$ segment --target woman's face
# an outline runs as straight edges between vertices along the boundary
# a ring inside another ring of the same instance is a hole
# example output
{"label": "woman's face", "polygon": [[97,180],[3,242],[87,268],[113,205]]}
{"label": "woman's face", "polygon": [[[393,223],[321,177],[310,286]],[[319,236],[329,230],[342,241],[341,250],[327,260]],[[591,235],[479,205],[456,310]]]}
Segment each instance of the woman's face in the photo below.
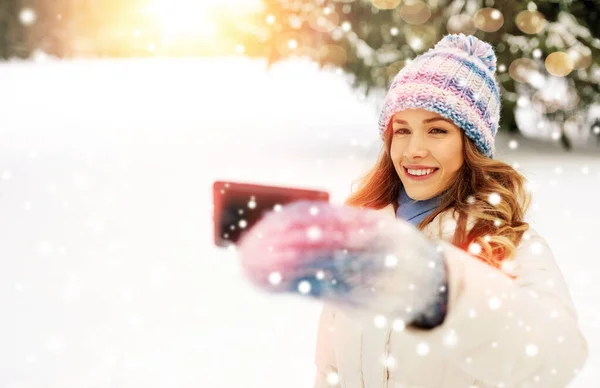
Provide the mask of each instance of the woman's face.
{"label": "woman's face", "polygon": [[435,113],[422,109],[409,109],[397,113],[392,117],[391,122],[392,139],[391,144],[391,157],[396,171],[409,197],[415,200],[427,200],[439,194],[445,190],[464,163],[463,154],[462,130],[451,121]]}

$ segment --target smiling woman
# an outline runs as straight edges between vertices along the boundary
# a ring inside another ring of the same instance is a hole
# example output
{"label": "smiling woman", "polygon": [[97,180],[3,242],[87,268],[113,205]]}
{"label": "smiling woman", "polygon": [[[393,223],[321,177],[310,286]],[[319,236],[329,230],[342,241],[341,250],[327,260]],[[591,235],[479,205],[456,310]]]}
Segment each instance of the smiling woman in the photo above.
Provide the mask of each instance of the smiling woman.
{"label": "smiling woman", "polygon": [[[588,344],[578,326],[578,318],[566,284],[547,241],[524,220],[532,195],[525,189],[526,178],[505,162],[495,159],[495,137],[499,126],[501,102],[495,71],[497,58],[491,45],[471,35],[455,34],[446,36],[431,49],[400,70],[386,95],[379,121],[381,154],[343,206],[308,201],[282,210],[258,222],[241,241],[238,250],[247,275],[263,282],[265,291],[295,293],[324,301],[318,328],[314,361],[317,370],[314,387],[374,388],[379,387],[532,387],[542,380],[544,388],[563,388],[569,384],[588,358]],[[276,273],[279,280],[299,287],[277,288],[268,283],[267,273]],[[311,238],[307,230],[317,225],[321,232],[318,239]],[[309,279],[315,292],[299,285]],[[260,271],[253,271],[254,263],[260,263]]]}

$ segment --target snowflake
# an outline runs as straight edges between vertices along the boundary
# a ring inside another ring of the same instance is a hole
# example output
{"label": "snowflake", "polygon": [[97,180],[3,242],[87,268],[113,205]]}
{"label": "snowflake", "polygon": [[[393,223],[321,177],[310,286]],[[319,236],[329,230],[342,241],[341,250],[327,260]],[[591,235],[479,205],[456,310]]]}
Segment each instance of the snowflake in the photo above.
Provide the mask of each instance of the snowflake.
{"label": "snowflake", "polygon": [[385,327],[387,323],[387,319],[383,316],[382,315],[378,315],[374,317],[374,323],[375,327],[380,328],[380,329]]}
{"label": "snowflake", "polygon": [[311,226],[313,227],[308,228],[306,234],[307,232],[307,237],[312,241],[319,240],[322,236],[322,231],[319,227],[315,226]]}
{"label": "snowflake", "polygon": [[501,300],[497,297],[493,297],[488,300],[488,304],[490,308],[490,309],[495,310],[501,307]]}
{"label": "snowflake", "polygon": [[528,344],[525,348],[525,352],[527,356],[532,357],[536,356],[538,353],[538,348],[536,345],[532,344]]}
{"label": "snowflake", "polygon": [[310,293],[311,289],[311,285],[309,281],[304,280],[298,283],[298,291],[302,294],[306,294]]}
{"label": "snowflake", "polygon": [[393,254],[390,254],[385,257],[385,266],[389,268],[392,268],[397,266],[398,260],[397,256]]}
{"label": "snowflake", "polygon": [[25,8],[20,12],[19,17],[20,20],[23,25],[29,25],[33,24],[36,20],[36,12],[29,8]]}
{"label": "snowflake", "polygon": [[444,345],[448,347],[452,347],[456,345],[458,342],[458,338],[454,330],[450,330],[449,332],[444,335],[443,340]]}
{"label": "snowflake", "polygon": [[396,319],[395,321],[394,319],[392,326],[394,331],[399,332],[405,330],[405,323],[404,321],[400,319]]}
{"label": "snowflake", "polygon": [[543,248],[542,244],[538,242],[534,242],[531,246],[531,251],[534,255],[539,256],[542,252]]}
{"label": "snowflake", "polygon": [[396,367],[396,361],[395,357],[391,356],[388,356],[384,358],[384,364],[387,368],[391,368],[392,369]]}
{"label": "snowflake", "polygon": [[282,279],[282,275],[278,272],[271,272],[273,273],[269,274],[269,283],[272,283],[270,284],[275,285],[280,284],[280,283]]}
{"label": "snowflake", "polygon": [[430,351],[429,345],[427,344],[428,343],[422,342],[418,344],[416,350],[418,355],[421,356],[426,356]]}
{"label": "snowflake", "polygon": [[491,193],[488,198],[488,202],[492,205],[495,206],[501,203],[501,198],[499,194],[497,193]]}
{"label": "snowflake", "polygon": [[482,248],[480,244],[474,242],[469,245],[468,251],[472,254],[477,255],[481,253]]}
{"label": "snowflake", "polygon": [[327,381],[329,385],[335,385],[339,384],[340,380],[339,375],[335,372],[329,372],[327,376]]}

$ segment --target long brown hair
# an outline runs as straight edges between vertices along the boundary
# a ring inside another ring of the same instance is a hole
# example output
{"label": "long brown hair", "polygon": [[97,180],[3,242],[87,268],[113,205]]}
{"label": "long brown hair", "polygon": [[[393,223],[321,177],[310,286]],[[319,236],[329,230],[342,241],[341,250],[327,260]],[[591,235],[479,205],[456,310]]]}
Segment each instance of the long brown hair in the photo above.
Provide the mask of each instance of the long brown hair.
{"label": "long brown hair", "polygon": [[[501,161],[488,158],[481,154],[469,138],[462,132],[464,163],[449,186],[440,196],[440,206],[416,226],[421,230],[440,214],[453,209],[452,215],[458,214],[455,233],[452,244],[467,251],[472,244],[478,244],[481,248],[480,252],[470,252],[475,256],[495,267],[500,267],[502,260],[512,257],[525,231],[529,229],[528,223],[524,222],[524,216],[531,203],[531,195],[525,188],[526,178],[509,165]],[[359,187],[345,200],[346,205],[376,209],[380,209],[392,203],[396,209],[396,202],[402,183],[397,174],[390,156],[392,132],[389,128],[384,134],[384,144],[375,165],[366,175],[359,179]],[[500,203],[495,205],[490,204],[490,195],[495,193],[501,197]],[[467,220],[471,216],[475,221],[471,229],[467,234]]]}

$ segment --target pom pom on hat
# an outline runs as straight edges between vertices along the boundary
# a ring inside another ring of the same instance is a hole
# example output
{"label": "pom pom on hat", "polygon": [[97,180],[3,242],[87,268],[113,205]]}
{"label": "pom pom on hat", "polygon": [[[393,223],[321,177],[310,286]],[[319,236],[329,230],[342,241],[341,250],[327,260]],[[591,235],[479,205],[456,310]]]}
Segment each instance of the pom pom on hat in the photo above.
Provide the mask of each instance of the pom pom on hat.
{"label": "pom pom on hat", "polygon": [[492,73],[495,73],[497,59],[492,46],[490,44],[478,39],[471,35],[467,36],[461,33],[462,34],[455,34],[447,35],[435,45],[434,49],[453,48],[457,48],[477,57],[489,68]]}

